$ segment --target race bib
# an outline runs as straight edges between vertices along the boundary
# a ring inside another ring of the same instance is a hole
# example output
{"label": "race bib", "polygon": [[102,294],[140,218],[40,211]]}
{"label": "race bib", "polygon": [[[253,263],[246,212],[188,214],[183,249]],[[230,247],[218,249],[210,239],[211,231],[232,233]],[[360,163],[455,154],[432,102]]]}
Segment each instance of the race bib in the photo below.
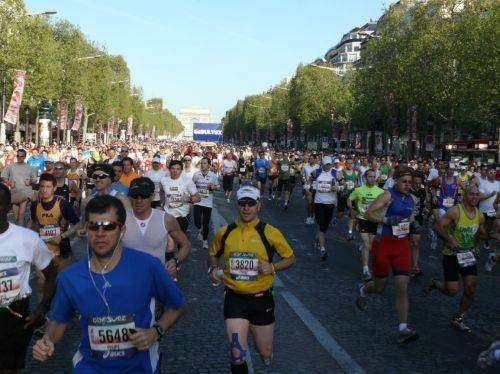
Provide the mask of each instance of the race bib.
{"label": "race bib", "polygon": [[246,169],[245,167],[242,167],[238,170],[240,170],[240,173],[245,173]]}
{"label": "race bib", "polygon": [[388,178],[389,177],[385,174],[381,174],[380,178],[382,181],[386,181]]}
{"label": "race bib", "polygon": [[258,171],[260,174],[264,174],[266,173],[266,169],[264,167],[260,167],[259,169],[258,167]]}
{"label": "race bib", "polygon": [[229,259],[230,275],[233,280],[242,281],[256,281],[258,278],[258,265],[259,261],[256,253],[244,252],[232,252]]}
{"label": "race bib", "polygon": [[332,187],[331,183],[327,182],[319,182],[318,185],[318,192],[324,193],[328,193],[332,191],[331,188]]}
{"label": "race bib", "polygon": [[19,271],[16,265],[17,263],[17,256],[5,256],[0,258],[0,266],[4,266],[6,267],[0,270],[0,307],[5,307],[9,306],[12,302],[16,300],[20,297],[21,289],[20,278]]}
{"label": "race bib", "polygon": [[450,198],[452,197],[448,198],[445,198],[443,201],[443,206],[447,208],[450,208],[454,206],[454,198]]}
{"label": "race bib", "polygon": [[88,325],[89,342],[90,342],[92,357],[96,359],[118,359],[131,357],[137,350],[130,341],[131,332],[130,329],[135,329],[135,323],[131,315],[124,315],[115,317],[95,317],[89,318]]}
{"label": "race bib", "polygon": [[49,241],[54,238],[60,235],[61,233],[61,229],[59,226],[55,225],[47,225],[40,227],[39,233],[40,237],[43,241]]}
{"label": "race bib", "polygon": [[271,168],[271,170],[270,170],[272,174],[276,174],[278,170],[275,168]]}
{"label": "race bib", "polygon": [[289,165],[281,165],[281,171],[286,172],[290,171],[289,170]]}
{"label": "race bib", "polygon": [[173,208],[173,209],[181,207],[183,204],[183,199],[182,195],[174,194],[170,195],[168,195],[168,204],[169,208]]}
{"label": "race bib", "polygon": [[459,252],[456,254],[459,265],[462,268],[468,267],[472,266],[476,264],[476,260],[474,255],[471,251],[467,251],[465,252]]}
{"label": "race bib", "polygon": [[354,182],[350,181],[347,181],[346,184],[347,189],[350,190],[354,189]]}
{"label": "race bib", "polygon": [[395,226],[392,226],[393,235],[399,238],[401,238],[405,237],[409,234],[410,230],[410,224],[409,220],[404,220]]}
{"label": "race bib", "polygon": [[207,187],[200,187],[199,186],[198,191],[201,197],[208,197],[210,193],[210,192]]}

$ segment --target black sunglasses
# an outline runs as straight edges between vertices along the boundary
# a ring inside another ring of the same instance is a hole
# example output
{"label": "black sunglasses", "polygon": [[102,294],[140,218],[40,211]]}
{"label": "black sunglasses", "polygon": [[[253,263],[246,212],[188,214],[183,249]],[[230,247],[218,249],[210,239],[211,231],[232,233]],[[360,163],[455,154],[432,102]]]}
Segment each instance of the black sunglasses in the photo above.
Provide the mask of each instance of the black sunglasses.
{"label": "black sunglasses", "polygon": [[27,156],[23,154],[22,154],[17,154],[16,157],[22,158]]}
{"label": "black sunglasses", "polygon": [[241,207],[250,206],[248,207],[253,207],[257,205],[257,201],[253,200],[241,200],[243,201],[238,201],[238,205]]}
{"label": "black sunglasses", "polygon": [[116,229],[117,227],[121,227],[122,226],[121,222],[101,221],[88,221],[86,225],[88,230],[91,231],[97,231],[102,227],[104,231],[112,231]]}
{"label": "black sunglasses", "polygon": [[129,196],[133,199],[138,199],[139,197],[144,200],[150,198],[151,196],[151,194],[147,195],[149,194],[135,193],[134,194]]}
{"label": "black sunglasses", "polygon": [[105,173],[101,173],[103,174],[94,174],[92,175],[92,179],[98,179],[103,180],[109,177],[109,175]]}

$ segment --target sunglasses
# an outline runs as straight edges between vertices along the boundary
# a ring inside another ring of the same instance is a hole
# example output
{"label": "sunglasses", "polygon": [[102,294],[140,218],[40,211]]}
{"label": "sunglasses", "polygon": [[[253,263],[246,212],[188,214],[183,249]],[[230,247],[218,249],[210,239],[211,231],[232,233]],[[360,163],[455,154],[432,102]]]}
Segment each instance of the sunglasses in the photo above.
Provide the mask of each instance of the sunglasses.
{"label": "sunglasses", "polygon": [[17,154],[16,157],[23,158],[25,158],[27,156],[22,154]]}
{"label": "sunglasses", "polygon": [[253,207],[257,205],[257,201],[253,200],[246,200],[242,201],[238,201],[238,205],[241,207],[250,206],[248,207]]}
{"label": "sunglasses", "polygon": [[122,222],[101,221],[90,221],[86,223],[87,229],[87,230],[92,231],[97,231],[102,227],[104,231],[112,231],[116,229],[117,228],[122,226]]}
{"label": "sunglasses", "polygon": [[136,193],[138,194],[134,194],[130,196],[132,199],[136,199],[140,198],[144,200],[150,198],[151,196],[151,195]]}
{"label": "sunglasses", "polygon": [[92,179],[96,179],[103,180],[109,177],[109,175],[105,173],[101,173],[103,174],[94,174],[92,175]]}

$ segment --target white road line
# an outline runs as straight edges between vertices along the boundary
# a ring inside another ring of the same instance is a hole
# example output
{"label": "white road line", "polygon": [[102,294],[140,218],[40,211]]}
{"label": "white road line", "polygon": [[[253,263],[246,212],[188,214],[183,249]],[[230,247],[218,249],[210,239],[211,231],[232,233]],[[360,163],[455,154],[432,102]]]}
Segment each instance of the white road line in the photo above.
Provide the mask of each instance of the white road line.
{"label": "white road line", "polygon": [[[279,293],[312,333],[318,341],[328,353],[338,364],[345,373],[365,374],[364,370],[338,343],[297,297],[294,296],[291,292],[286,290],[284,283],[276,276],[275,279],[275,286],[283,289]],[[227,224],[227,222],[214,206],[212,213],[212,223],[214,232]],[[253,369],[251,359],[251,354],[249,349],[250,362],[248,363],[249,372],[253,373]],[[250,371],[251,366],[252,371]]]}

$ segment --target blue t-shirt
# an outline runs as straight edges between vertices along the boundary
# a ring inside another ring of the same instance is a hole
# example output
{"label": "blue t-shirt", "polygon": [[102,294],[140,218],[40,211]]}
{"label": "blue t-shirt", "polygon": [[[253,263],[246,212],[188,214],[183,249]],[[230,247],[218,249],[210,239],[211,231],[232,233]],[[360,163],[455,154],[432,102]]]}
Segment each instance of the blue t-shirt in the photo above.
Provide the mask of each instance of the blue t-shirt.
{"label": "blue t-shirt", "polygon": [[128,195],[129,189],[123,183],[119,182],[115,182],[111,184],[110,183],[110,188],[115,189],[113,190],[119,191],[117,192],[126,196]]}
{"label": "blue t-shirt", "polygon": [[31,166],[35,171],[39,172],[43,172],[43,171],[45,167],[45,158],[42,156],[40,156],[36,158],[32,156],[27,160],[27,164]]}
{"label": "blue t-shirt", "polygon": [[267,171],[269,170],[270,166],[269,160],[261,159],[260,158],[255,161],[255,169],[258,176],[262,178],[266,178],[267,176]]}
{"label": "blue t-shirt", "polygon": [[[127,196],[128,194],[128,187],[127,189],[125,185],[124,187],[126,188],[127,192],[125,193],[121,192],[124,191],[118,187],[116,182],[111,184],[108,186],[109,191],[108,195],[111,196],[123,195]],[[90,192],[90,196],[92,197],[96,197],[98,194],[98,192],[96,188],[95,188]]]}
{"label": "blue t-shirt", "polygon": [[[166,309],[180,309],[184,304],[184,298],[160,261],[149,254],[128,248],[123,248],[120,260],[114,269],[103,276],[92,271],[95,287],[91,278],[88,265],[88,256],[60,273],[57,279],[57,289],[49,319],[57,323],[67,323],[78,313],[82,336],[81,344],[73,359],[75,373],[159,373],[158,343],[153,344],[148,351],[137,351],[127,340],[130,328],[150,328],[154,322],[155,299],[161,301]],[[111,312],[110,316],[102,295],[103,294]],[[89,331],[92,335],[93,350],[89,340]],[[109,286],[104,288],[105,282]],[[109,358],[112,356],[121,358]]]}

